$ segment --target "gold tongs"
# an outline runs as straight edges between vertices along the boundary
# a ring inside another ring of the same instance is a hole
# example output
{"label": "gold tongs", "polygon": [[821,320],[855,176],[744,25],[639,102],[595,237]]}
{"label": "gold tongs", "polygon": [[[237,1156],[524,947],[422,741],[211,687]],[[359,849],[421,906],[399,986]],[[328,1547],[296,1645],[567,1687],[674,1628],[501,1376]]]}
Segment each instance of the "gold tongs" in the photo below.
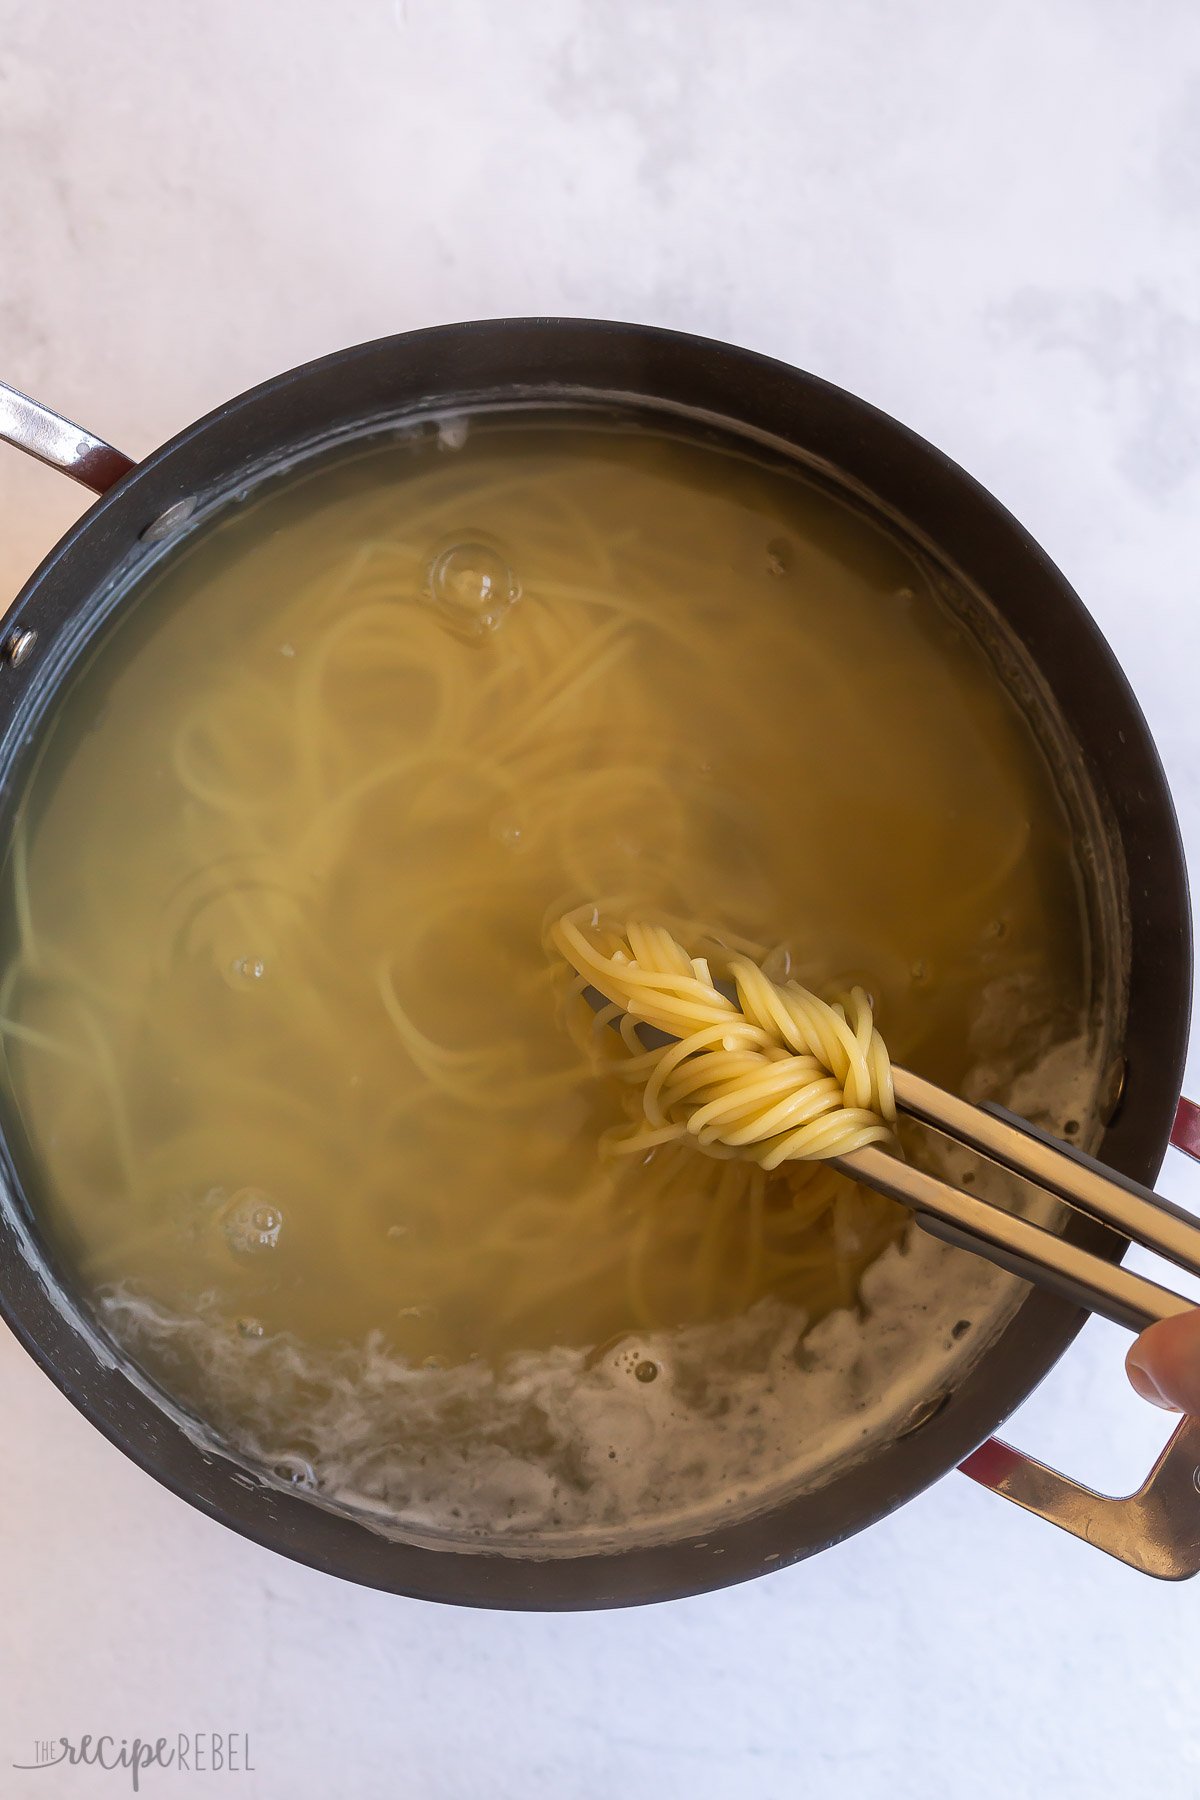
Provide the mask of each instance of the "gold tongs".
{"label": "gold tongs", "polygon": [[[1154,1322],[1191,1310],[1197,1302],[1089,1251],[979,1195],[969,1194],[873,1145],[830,1159],[832,1166],[913,1210],[919,1225],[932,1235],[968,1250],[1138,1334]],[[999,1106],[969,1104],[905,1069],[893,1065],[894,1094],[897,1108],[1192,1274],[1200,1277],[1200,1223],[1183,1209]],[[638,1024],[634,1029],[648,1049],[674,1041],[654,1027]],[[596,987],[584,987],[583,996],[597,1012],[610,1003]],[[733,989],[720,981],[714,985],[732,997]]]}
{"label": "gold tongs", "polygon": [[[979,1196],[966,1193],[872,1145],[833,1161],[847,1174],[912,1209],[921,1227],[1138,1334],[1156,1321],[1191,1310],[1197,1302],[1081,1247]],[[892,1068],[896,1107],[1192,1274],[1200,1276],[1200,1223],[1183,1209],[1001,1107],[969,1104],[906,1070]]]}

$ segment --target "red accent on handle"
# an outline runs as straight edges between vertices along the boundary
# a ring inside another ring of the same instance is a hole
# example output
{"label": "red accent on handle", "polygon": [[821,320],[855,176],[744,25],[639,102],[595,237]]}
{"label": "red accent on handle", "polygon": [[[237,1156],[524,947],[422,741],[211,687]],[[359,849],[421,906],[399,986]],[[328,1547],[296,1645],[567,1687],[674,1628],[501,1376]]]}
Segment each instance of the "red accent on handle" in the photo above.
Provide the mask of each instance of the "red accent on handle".
{"label": "red accent on handle", "polygon": [[1023,1455],[1001,1441],[993,1438],[987,1440],[959,1466],[960,1471],[988,1488],[995,1488],[1000,1485],[1013,1468],[1023,1463]]}
{"label": "red accent on handle", "polygon": [[1194,1159],[1200,1161],[1200,1105],[1185,1098],[1180,1098],[1171,1133],[1170,1142]]}

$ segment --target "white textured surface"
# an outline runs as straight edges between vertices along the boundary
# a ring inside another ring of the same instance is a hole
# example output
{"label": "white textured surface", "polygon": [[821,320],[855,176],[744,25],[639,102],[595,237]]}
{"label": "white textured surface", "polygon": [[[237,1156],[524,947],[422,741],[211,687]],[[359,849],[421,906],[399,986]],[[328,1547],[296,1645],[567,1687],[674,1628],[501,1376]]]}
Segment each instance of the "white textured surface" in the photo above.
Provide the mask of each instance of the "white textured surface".
{"label": "white textured surface", "polygon": [[[554,310],[642,319],[728,337],[812,368],[892,411],[956,457],[1013,508],[1074,581],[1119,653],[1156,731],[1196,866],[1200,857],[1200,14],[1185,0],[999,0],[988,8],[945,0],[532,0],[497,7],[469,0],[111,0],[104,7],[0,0],[0,373],[138,454],[229,393],[308,356],[373,335],[450,318]],[[631,1614],[545,1618],[456,1613],[353,1590],[259,1551],[181,1505],[99,1439],[5,1335],[0,1338],[0,1642],[0,1793],[48,1797],[127,1792],[120,1774],[8,1771],[48,1734],[249,1730],[256,1776],[146,1775],[143,1792],[231,1791],[276,1800],[582,1800],[826,1796],[1193,1800],[1200,1788],[1200,1589],[1145,1582],[957,1478],[827,1557],[722,1595]],[[1122,1390],[1120,1334],[1094,1324],[1010,1430],[1014,1439],[1098,1480],[1142,1473],[1166,1423]],[[69,485],[7,453],[0,457],[0,585],[13,591],[79,506]],[[1163,1191],[1200,1200],[1200,1183],[1172,1159]]]}

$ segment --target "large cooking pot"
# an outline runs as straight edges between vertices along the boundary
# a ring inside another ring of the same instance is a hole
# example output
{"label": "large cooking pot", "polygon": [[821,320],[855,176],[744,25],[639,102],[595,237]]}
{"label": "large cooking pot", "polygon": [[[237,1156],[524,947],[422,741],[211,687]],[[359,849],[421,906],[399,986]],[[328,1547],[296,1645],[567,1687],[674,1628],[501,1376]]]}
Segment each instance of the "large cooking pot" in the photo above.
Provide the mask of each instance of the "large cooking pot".
{"label": "large cooking pot", "polygon": [[[10,390],[0,390],[0,435],[81,479],[102,496],[47,557],[6,616],[0,671],[0,832],[6,834],[40,722],[83,650],[138,576],[220,503],[284,463],[427,413],[497,404],[594,406],[668,415],[699,430],[738,435],[800,462],[905,533],[961,588],[992,610],[1055,706],[1106,832],[1114,877],[1126,1005],[1100,1155],[1112,1168],[1149,1185],[1155,1178],[1176,1118],[1191,996],[1190,914],[1181,846],[1168,790],[1147,727],[1117,662],[1075,593],[1015,520],[956,465],[887,416],[811,375],[721,343],[625,324],[539,319],[468,323],[382,339],[302,366],[227,403],[138,464]],[[653,1601],[720,1586],[814,1553],[877,1520],[957,1465],[1027,1507],[1152,1573],[1176,1577],[1200,1570],[1200,1423],[1182,1423],[1145,1489],[1127,1501],[1099,1498],[988,1437],[1046,1374],[1079,1330],[1085,1316],[1059,1298],[1031,1290],[951,1392],[940,1387],[867,1457],[766,1511],[682,1540],[590,1554],[535,1556],[396,1541],[303,1495],[251,1478],[233,1458],[213,1453],[101,1336],[42,1244],[6,1145],[0,1147],[0,1311],[30,1354],[93,1423],[148,1472],[200,1509],[261,1544],[338,1575],[398,1593],[492,1607],[561,1609]],[[1117,1261],[1127,1246],[1112,1234],[1072,1214],[1065,1228],[1074,1240]]]}

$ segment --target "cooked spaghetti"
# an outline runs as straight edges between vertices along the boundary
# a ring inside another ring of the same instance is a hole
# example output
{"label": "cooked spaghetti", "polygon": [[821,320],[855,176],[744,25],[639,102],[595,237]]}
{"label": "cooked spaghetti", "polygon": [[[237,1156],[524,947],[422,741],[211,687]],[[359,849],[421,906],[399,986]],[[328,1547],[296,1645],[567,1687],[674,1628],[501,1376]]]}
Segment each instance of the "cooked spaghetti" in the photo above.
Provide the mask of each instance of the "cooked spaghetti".
{"label": "cooked spaghetti", "polygon": [[[691,955],[663,925],[630,922],[622,932],[602,926],[594,911],[582,908],[552,925],[549,941],[578,975],[572,988],[594,987],[610,1004],[596,1011],[593,1026],[617,1025],[625,1054],[607,1064],[639,1091],[638,1120],[633,1129],[609,1136],[610,1146],[624,1153],[644,1153],[669,1143],[690,1144],[713,1155],[744,1156],[771,1172],[786,1162],[821,1161],[892,1138],[895,1115],[890,1061],[866,992],[856,985],[842,1000],[825,1001],[793,980],[777,985],[750,957],[725,950],[715,933],[707,955]],[[638,1034],[645,1025],[672,1041],[647,1047]],[[713,968],[735,986],[736,999],[716,987]]]}

